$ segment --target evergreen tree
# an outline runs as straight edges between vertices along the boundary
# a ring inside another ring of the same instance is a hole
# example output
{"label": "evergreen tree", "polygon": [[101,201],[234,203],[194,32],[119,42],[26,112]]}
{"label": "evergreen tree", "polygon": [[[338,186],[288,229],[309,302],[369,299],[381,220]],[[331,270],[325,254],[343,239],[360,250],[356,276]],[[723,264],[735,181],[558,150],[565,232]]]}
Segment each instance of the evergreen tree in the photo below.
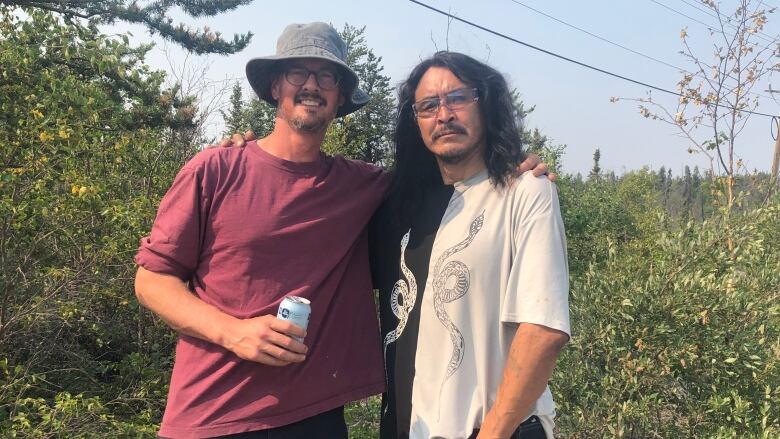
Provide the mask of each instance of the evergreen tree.
{"label": "evergreen tree", "polygon": [[666,175],[667,175],[665,166],[661,166],[657,174],[658,178],[658,187],[660,191],[662,191],[666,184]]}
{"label": "evergreen tree", "polygon": [[249,128],[244,114],[245,110],[242,93],[242,90],[239,82],[236,82],[233,87],[229,101],[230,108],[226,111],[222,110],[220,112],[225,123],[225,129],[224,134],[228,136],[234,133],[243,132]]}
{"label": "evergreen tree", "polygon": [[[243,120],[242,127],[251,130],[260,138],[264,137],[271,133],[274,127],[276,115],[276,108],[254,95],[245,106],[242,112],[242,116]],[[227,135],[242,131],[242,129],[230,132]]]}
{"label": "evergreen tree", "polygon": [[26,10],[44,10],[60,14],[69,20],[78,19],[87,19],[92,25],[103,24],[111,24],[118,21],[143,25],[154,35],[161,35],[164,39],[177,43],[189,51],[199,54],[209,53],[230,54],[240,51],[246,47],[251,39],[252,33],[234,35],[232,41],[224,40],[219,32],[215,32],[206,27],[202,29],[192,29],[180,23],[175,26],[168,16],[170,7],[177,7],[191,17],[209,17],[232,10],[241,5],[249,4],[253,0],[157,0],[140,2],[136,0],[0,0],[0,6],[20,7]]}
{"label": "evergreen tree", "polygon": [[525,151],[539,155],[547,165],[551,172],[561,173],[561,162],[566,145],[553,145],[549,138],[545,135],[537,128],[526,128],[526,118],[534,111],[535,105],[527,109],[517,89],[513,89],[511,93],[514,109],[516,122],[520,130],[522,144]]}
{"label": "evergreen tree", "polygon": [[695,165],[692,175],[692,192],[695,202],[698,215],[693,215],[700,220],[704,220],[704,201],[705,197],[702,191],[702,178],[699,167]]}
{"label": "evergreen tree", "polygon": [[690,167],[687,164],[684,169],[683,192],[683,205],[682,214],[686,220],[690,217],[692,213],[693,189],[693,180]]}
{"label": "evergreen tree", "polygon": [[334,121],[330,128],[323,147],[326,152],[377,164],[389,165],[388,161],[391,155],[391,136],[395,119],[395,105],[389,77],[383,74],[382,58],[376,55],[368,46],[365,40],[365,27],[359,28],[346,24],[339,33],[347,45],[347,64],[357,73],[361,87],[370,97],[369,101],[362,109]]}
{"label": "evergreen tree", "polygon": [[589,180],[597,179],[601,176],[600,159],[600,149],[597,148],[593,155],[593,166],[590,172],[589,176]]}

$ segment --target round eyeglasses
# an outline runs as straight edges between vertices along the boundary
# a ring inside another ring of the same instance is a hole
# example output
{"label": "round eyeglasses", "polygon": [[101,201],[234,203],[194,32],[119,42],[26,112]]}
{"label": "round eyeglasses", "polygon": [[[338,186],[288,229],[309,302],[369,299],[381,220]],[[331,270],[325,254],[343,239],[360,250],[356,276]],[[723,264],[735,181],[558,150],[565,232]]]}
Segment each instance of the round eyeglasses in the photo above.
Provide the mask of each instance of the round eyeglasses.
{"label": "round eyeglasses", "polygon": [[323,69],[315,72],[303,67],[294,67],[287,69],[284,73],[285,80],[295,86],[300,86],[306,83],[310,75],[314,74],[317,83],[320,88],[324,90],[331,90],[337,87],[340,80],[339,76],[335,71],[328,69]]}

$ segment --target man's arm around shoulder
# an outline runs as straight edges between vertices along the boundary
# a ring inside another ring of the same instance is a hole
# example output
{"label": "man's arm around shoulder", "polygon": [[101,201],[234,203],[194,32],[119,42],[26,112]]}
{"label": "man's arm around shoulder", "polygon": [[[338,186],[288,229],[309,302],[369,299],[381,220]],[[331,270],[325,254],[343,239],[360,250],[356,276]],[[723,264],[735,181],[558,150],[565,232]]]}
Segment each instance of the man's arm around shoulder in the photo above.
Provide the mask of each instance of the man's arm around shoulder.
{"label": "man's arm around shoulder", "polygon": [[303,361],[307,350],[306,346],[290,337],[293,336],[303,337],[306,333],[299,327],[270,315],[247,319],[238,319],[201,300],[190,291],[184,281],[173,275],[158,273],[139,267],[135,279],[135,291],[140,303],[163,319],[166,323],[179,333],[198,338],[220,346],[234,353],[240,358],[272,366],[282,366]]}

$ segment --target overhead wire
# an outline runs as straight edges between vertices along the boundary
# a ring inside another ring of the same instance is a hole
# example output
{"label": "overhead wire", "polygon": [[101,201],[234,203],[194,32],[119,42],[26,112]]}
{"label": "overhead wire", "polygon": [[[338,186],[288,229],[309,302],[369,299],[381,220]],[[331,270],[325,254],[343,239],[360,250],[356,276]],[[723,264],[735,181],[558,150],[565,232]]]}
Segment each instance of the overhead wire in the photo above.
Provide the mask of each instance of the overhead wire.
{"label": "overhead wire", "polygon": [[688,15],[675,9],[656,0],[649,0],[652,2],[670,11],[702,25],[712,30],[718,30],[710,24],[704,22]]}
{"label": "overhead wire", "polygon": [[536,13],[544,16],[568,27],[584,33],[590,36],[614,46],[621,48],[632,53],[650,60],[681,71],[684,71],[684,69],[646,54],[640,52],[596,34],[584,29],[571,24],[521,2],[517,0],[509,0],[518,5],[524,7]]}
{"label": "overhead wire", "polygon": [[[695,77],[703,77],[702,72],[694,73],[683,68],[638,51],[616,42],[574,25],[540,10],[532,7],[518,0],[509,0],[512,2],[527,9],[570,28],[586,34],[592,37],[604,42],[665,66],[673,68],[682,73],[689,74]],[[747,93],[758,98],[766,99],[770,99],[770,97],[754,92]],[[734,89],[728,89],[730,93]]]}
{"label": "overhead wire", "polygon": [[[717,15],[706,9],[704,9],[693,3],[687,0],[679,0],[682,2],[693,8],[698,10],[713,18],[717,19],[720,23],[720,19]],[[757,36],[761,36],[765,37],[764,40],[770,43],[775,43],[778,39],[777,35],[773,36],[766,33],[762,31],[757,32]],[[739,27],[731,22],[730,20],[725,21],[731,28],[735,30],[739,30]],[[761,1],[759,5],[767,2]],[[770,8],[776,8],[773,6],[768,5]]]}
{"label": "overhead wire", "polygon": [[[717,26],[713,26],[712,24],[706,23],[656,0],[649,0],[652,2],[678,15],[685,17],[702,25],[715,32],[722,33],[728,37],[732,37],[734,35],[728,35],[722,29],[718,29]],[[757,33],[756,36],[771,44],[777,41],[777,37],[772,37],[767,35],[763,33]],[[684,3],[697,9],[709,15],[709,16],[717,19],[717,16],[709,12],[689,3],[684,0],[680,0]],[[739,28],[735,25],[729,22],[727,22],[731,28],[738,30]]]}
{"label": "overhead wire", "polygon": [[[454,20],[515,43],[557,58],[580,66],[600,73],[638,85],[675,96],[680,97],[684,97],[681,93],[673,91],[641,81],[600,68],[559,54],[520,40],[457,16],[429,5],[418,0],[409,0],[410,2],[450,18]],[[715,104],[705,104],[727,109],[739,111],[750,114],[768,117],[775,117],[774,115],[748,110],[741,110],[731,107]]]}

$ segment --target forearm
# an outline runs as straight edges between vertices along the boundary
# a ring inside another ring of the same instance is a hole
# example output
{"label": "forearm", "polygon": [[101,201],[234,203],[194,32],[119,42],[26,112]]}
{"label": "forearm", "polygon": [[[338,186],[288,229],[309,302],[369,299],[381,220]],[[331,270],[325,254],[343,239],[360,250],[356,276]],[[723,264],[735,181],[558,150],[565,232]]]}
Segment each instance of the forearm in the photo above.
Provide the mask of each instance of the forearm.
{"label": "forearm", "polygon": [[497,391],[496,401],[487,414],[480,431],[479,438],[508,438],[517,427],[529,414],[532,406],[544,391],[551,376],[559,353],[568,338],[566,334],[542,326],[524,323],[519,326],[513,340],[503,373],[502,380]]}
{"label": "forearm", "polygon": [[156,314],[177,332],[191,336],[222,346],[227,347],[227,327],[237,319],[206,303],[193,294],[182,280],[174,276],[152,272],[140,267],[136,273],[135,286],[136,294],[140,303]]}

